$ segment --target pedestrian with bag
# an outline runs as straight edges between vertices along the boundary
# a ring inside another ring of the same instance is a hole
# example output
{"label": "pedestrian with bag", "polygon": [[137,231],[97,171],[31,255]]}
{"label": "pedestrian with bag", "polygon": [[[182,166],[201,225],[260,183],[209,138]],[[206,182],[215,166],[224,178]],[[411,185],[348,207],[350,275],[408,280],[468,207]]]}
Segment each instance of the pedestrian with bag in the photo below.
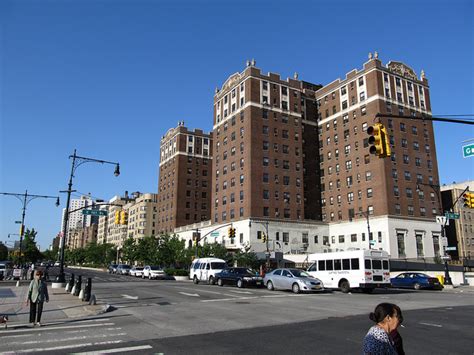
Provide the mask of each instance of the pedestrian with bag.
{"label": "pedestrian with bag", "polygon": [[[377,354],[395,355],[404,354],[402,341],[397,329],[401,324],[403,320],[401,309],[397,305],[390,303],[382,303],[377,305],[374,312],[370,313],[369,318],[376,323],[375,325],[370,328],[364,339],[363,348],[363,354]],[[395,340],[398,342],[395,344],[393,337],[397,331]]]}
{"label": "pedestrian with bag", "polygon": [[43,310],[43,305],[45,301],[49,303],[49,296],[46,282],[42,278],[42,271],[37,270],[34,277],[29,286],[28,292],[28,296],[26,304],[30,306],[30,313],[29,322],[34,324],[32,325],[41,327],[41,318]]}

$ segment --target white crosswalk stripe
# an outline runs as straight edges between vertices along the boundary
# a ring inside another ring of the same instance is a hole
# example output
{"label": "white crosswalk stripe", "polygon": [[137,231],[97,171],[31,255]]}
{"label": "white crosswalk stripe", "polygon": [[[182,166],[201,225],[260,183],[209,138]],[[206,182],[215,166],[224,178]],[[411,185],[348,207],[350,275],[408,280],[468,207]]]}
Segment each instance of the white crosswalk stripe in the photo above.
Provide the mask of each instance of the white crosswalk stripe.
{"label": "white crosswalk stripe", "polygon": [[[148,345],[144,345],[133,347],[123,347],[117,348],[116,345],[121,344],[134,339],[108,318],[100,318],[98,319],[74,320],[56,321],[49,324],[45,324],[41,327],[33,327],[23,324],[15,324],[7,329],[0,332],[1,343],[0,354],[52,352],[69,352],[74,349],[81,349],[91,347],[91,351],[82,354],[123,353],[153,348]],[[96,351],[93,347],[100,347],[101,351]],[[103,350],[104,346],[109,348]]]}

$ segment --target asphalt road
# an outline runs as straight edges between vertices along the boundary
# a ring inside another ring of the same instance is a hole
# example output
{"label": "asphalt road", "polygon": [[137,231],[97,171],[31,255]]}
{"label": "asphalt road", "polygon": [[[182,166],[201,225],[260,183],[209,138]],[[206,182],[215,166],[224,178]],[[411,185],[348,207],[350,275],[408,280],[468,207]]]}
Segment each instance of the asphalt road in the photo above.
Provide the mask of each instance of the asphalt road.
{"label": "asphalt road", "polygon": [[290,292],[273,291],[251,288],[240,289],[230,286],[222,287],[203,284],[195,285],[190,282],[151,280],[142,280],[131,277],[91,271],[81,271],[83,277],[93,277],[93,291],[99,301],[111,305],[116,310],[94,318],[60,322],[37,329],[27,328],[0,334],[3,345],[0,351],[41,350],[51,353],[89,352],[93,350],[103,352],[107,349],[117,349],[121,353],[207,354],[327,354],[360,353],[363,338],[371,324],[367,314],[380,302],[395,302],[403,309],[405,321],[401,333],[408,354],[474,354],[474,331],[472,325],[474,314],[474,289],[466,288],[447,291],[412,291],[382,290],[370,295],[359,293],[343,294],[339,292],[294,295]]}

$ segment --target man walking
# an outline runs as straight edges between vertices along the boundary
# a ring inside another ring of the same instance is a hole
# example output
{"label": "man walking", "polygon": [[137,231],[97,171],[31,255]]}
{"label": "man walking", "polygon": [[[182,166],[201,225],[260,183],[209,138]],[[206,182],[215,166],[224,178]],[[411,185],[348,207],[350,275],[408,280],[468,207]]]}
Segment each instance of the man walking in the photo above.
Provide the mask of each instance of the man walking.
{"label": "man walking", "polygon": [[41,326],[41,316],[42,314],[44,301],[49,302],[49,296],[46,282],[42,278],[42,272],[38,270],[35,273],[34,280],[32,280],[29,286],[28,293],[28,297],[26,303],[30,305],[30,323],[33,323],[33,326]]}

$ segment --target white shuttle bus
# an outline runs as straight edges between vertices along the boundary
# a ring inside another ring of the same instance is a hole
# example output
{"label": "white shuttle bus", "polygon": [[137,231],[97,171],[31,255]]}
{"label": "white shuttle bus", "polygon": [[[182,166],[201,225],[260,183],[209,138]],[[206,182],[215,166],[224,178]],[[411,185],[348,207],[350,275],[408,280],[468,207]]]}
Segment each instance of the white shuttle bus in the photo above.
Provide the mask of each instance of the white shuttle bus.
{"label": "white shuttle bus", "polygon": [[373,250],[356,250],[350,251],[308,254],[308,260],[312,263],[307,271],[311,275],[321,280],[325,288],[339,289],[346,294],[352,289],[361,289],[363,292],[370,293],[377,287],[390,287],[389,257],[387,251]]}

